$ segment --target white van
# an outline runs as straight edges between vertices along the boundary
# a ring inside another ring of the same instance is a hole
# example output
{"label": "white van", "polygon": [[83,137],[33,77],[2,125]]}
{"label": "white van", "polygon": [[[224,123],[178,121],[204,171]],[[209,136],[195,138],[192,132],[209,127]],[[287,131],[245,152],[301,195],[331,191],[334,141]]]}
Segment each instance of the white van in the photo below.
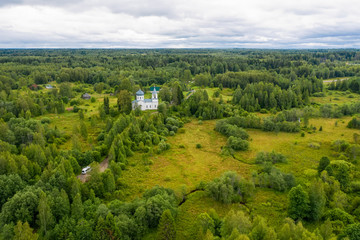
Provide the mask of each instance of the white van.
{"label": "white van", "polygon": [[90,171],[91,171],[91,170],[90,166],[88,166],[82,169],[82,173],[83,175]]}

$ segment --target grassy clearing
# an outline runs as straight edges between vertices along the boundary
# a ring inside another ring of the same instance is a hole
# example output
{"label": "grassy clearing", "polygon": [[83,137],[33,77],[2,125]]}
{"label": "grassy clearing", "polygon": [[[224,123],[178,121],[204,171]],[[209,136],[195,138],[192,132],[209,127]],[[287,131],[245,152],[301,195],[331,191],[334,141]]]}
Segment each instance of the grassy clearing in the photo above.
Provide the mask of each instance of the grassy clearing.
{"label": "grassy clearing", "polygon": [[[214,131],[215,120],[205,121],[201,125],[195,120],[185,125],[186,132],[167,138],[172,147],[169,151],[149,158],[153,163],[147,170],[143,162],[142,155],[138,153],[130,159],[130,166],[127,171],[123,171],[123,176],[120,180],[127,186],[126,195],[129,200],[141,195],[145,190],[157,185],[172,188],[179,194],[186,189],[187,193],[202,181],[209,181],[219,176],[224,172],[229,170],[238,172],[241,176],[250,177],[252,172],[259,168],[254,162],[254,158],[259,151],[270,151],[274,150],[283,154],[288,157],[288,163],[276,165],[283,171],[293,173],[299,181],[311,178],[318,165],[321,156],[327,156],[331,159],[336,159],[335,153],[331,149],[331,144],[334,140],[341,139],[352,142],[354,130],[346,128],[346,124],[351,118],[347,117],[340,119],[311,119],[309,124],[318,128],[323,125],[323,131],[317,130],[313,133],[306,133],[302,138],[300,133],[282,133],[264,132],[260,130],[249,129],[247,130],[251,138],[250,149],[244,152],[239,152],[235,155],[239,160],[220,155],[221,147],[227,142],[225,137]],[[179,207],[179,212],[176,218],[178,230],[178,239],[188,239],[188,230],[200,212],[208,212],[212,207],[223,217],[230,209],[242,209],[239,204],[224,205],[213,200],[206,196],[204,192],[197,192],[190,195],[185,203]],[[282,193],[267,189],[258,189],[252,201],[246,205],[251,209],[250,215],[263,215],[272,226],[280,227],[287,214],[287,193]],[[320,143],[320,149],[309,148],[309,143]],[[198,143],[203,147],[195,148]],[[307,170],[313,168],[313,172]],[[336,127],[334,122],[338,122]]]}
{"label": "grassy clearing", "polygon": [[352,93],[348,91],[347,92],[339,91],[328,90],[325,97],[312,97],[311,96],[310,101],[318,104],[324,104],[328,103],[333,104],[338,104],[349,103],[359,101],[360,97],[360,95],[356,93]]}
{"label": "grassy clearing", "polygon": [[[142,154],[137,153],[134,157],[130,158],[129,163],[133,166],[123,173],[123,181],[129,187],[128,192],[130,198],[137,196],[147,189],[149,189],[156,185],[160,185],[171,188],[179,193],[185,185],[188,190],[194,189],[196,185],[203,181],[208,181],[219,176],[224,172],[228,170],[236,171],[243,175],[249,172],[247,163],[246,165],[230,157],[224,157],[220,155],[221,148],[226,142],[226,138],[213,130],[216,121],[205,121],[200,125],[195,121],[185,125],[185,133],[175,135],[174,137],[169,137],[168,141],[171,145],[171,150],[155,156],[150,159],[153,163],[147,172],[143,163]],[[198,143],[203,147],[195,148]]]}

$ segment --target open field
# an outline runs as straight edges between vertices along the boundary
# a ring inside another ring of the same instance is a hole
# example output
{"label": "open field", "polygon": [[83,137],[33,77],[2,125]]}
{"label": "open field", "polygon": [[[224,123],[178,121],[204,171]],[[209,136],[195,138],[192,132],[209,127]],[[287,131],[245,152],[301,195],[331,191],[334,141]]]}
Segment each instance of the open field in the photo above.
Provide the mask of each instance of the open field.
{"label": "open field", "polygon": [[[207,182],[219,176],[226,171],[235,171],[244,177],[249,178],[252,172],[259,168],[254,162],[254,158],[259,151],[270,151],[274,150],[283,154],[288,158],[288,163],[276,165],[284,172],[293,173],[300,182],[313,177],[311,169],[315,172],[321,156],[327,156],[331,159],[336,159],[336,154],[331,149],[331,144],[334,140],[341,139],[352,142],[354,130],[346,128],[346,124],[352,118],[348,117],[340,119],[310,119],[309,125],[314,125],[318,130],[321,125],[324,131],[316,131],[312,133],[306,133],[303,138],[299,133],[282,133],[264,132],[260,130],[247,129],[251,139],[249,151],[237,152],[236,157],[240,160],[220,155],[221,147],[227,142],[225,137],[214,131],[215,120],[205,121],[201,125],[195,120],[185,125],[186,132],[167,138],[172,148],[160,155],[155,155],[149,159],[153,164],[146,169],[142,156],[139,152],[133,157],[129,159],[130,167],[124,172],[120,181],[127,187],[126,191],[127,199],[129,200],[139,196],[146,190],[158,185],[174,189],[179,196],[183,191],[190,192],[202,181]],[[191,226],[197,215],[210,209],[214,208],[222,218],[231,209],[245,209],[238,204],[223,205],[209,198],[201,191],[190,194],[186,202],[179,207],[179,212],[176,219],[178,228],[178,239],[188,239],[188,231],[184,231]],[[257,189],[256,194],[251,202],[246,205],[250,210],[250,214],[261,215],[267,219],[272,226],[280,226],[287,215],[287,194],[267,189]],[[308,144],[313,142],[321,144],[319,149],[310,148]],[[203,146],[199,149],[195,148],[197,143]],[[337,127],[334,122],[338,122]]]}
{"label": "open field", "polygon": [[311,102],[313,102],[319,104],[328,104],[326,103],[334,104],[338,104],[349,103],[357,101],[360,99],[360,95],[356,93],[352,93],[348,91],[346,92],[338,91],[328,90],[325,97],[312,97],[310,98]]}

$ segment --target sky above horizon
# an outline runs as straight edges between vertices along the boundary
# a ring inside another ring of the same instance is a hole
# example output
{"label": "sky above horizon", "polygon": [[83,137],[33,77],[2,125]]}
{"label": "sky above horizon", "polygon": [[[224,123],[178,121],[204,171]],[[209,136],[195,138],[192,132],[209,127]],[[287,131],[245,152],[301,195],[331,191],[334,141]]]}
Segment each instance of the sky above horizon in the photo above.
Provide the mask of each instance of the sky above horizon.
{"label": "sky above horizon", "polygon": [[354,0],[301,0],[297,1],[285,0],[253,0],[249,1],[239,0],[194,0],[190,1],[178,0],[30,0],[0,0],[0,48],[291,48],[360,48],[360,1]]}

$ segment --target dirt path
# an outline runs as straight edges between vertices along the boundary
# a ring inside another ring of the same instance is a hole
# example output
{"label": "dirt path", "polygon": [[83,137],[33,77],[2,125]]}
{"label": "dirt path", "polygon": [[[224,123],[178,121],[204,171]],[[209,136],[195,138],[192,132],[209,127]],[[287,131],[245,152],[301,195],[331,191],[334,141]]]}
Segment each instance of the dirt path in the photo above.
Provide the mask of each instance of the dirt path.
{"label": "dirt path", "polygon": [[343,79],[338,79],[328,80],[324,80],[323,83],[329,83],[333,82],[340,81],[348,80],[350,78],[341,78]]}
{"label": "dirt path", "polygon": [[196,90],[191,90],[191,93],[187,96],[186,96],[185,100],[189,98],[192,94],[194,94]]}
{"label": "dirt path", "polygon": [[[104,172],[108,167],[109,163],[109,159],[108,157],[104,159],[99,165],[99,170],[100,172]],[[90,173],[92,172],[90,172],[86,174],[81,174],[77,176],[78,180],[79,178],[82,183],[86,182],[90,176]]]}

